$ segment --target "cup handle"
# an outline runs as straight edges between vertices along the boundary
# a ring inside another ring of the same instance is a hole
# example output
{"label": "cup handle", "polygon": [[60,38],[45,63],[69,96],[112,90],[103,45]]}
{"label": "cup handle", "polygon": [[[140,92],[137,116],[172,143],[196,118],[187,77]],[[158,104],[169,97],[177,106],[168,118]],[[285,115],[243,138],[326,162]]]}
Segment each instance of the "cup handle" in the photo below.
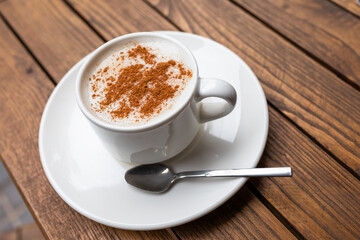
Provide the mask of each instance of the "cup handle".
{"label": "cup handle", "polygon": [[235,90],[233,86],[226,82],[222,80],[213,78],[200,78],[199,85],[197,92],[195,96],[195,101],[198,102],[208,97],[217,97],[222,99],[226,101],[226,103],[201,103],[199,107],[199,119],[200,123],[202,123],[213,120],[223,117],[231,112],[234,108],[236,103],[237,95]]}

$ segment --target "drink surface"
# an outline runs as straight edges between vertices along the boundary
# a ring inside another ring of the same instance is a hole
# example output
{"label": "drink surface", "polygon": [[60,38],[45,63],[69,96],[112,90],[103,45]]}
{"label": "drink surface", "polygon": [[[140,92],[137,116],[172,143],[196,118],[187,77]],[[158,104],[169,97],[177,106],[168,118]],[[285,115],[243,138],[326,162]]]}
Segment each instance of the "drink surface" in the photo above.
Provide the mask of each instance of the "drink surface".
{"label": "drink surface", "polygon": [[166,41],[156,40],[158,41],[139,43],[129,43],[103,60],[91,75],[88,82],[88,95],[90,107],[97,117],[107,122],[120,126],[137,126],[146,124],[166,115],[171,112],[171,108],[181,100],[182,94],[192,77],[192,72],[184,63],[180,53],[176,46],[166,43]]}

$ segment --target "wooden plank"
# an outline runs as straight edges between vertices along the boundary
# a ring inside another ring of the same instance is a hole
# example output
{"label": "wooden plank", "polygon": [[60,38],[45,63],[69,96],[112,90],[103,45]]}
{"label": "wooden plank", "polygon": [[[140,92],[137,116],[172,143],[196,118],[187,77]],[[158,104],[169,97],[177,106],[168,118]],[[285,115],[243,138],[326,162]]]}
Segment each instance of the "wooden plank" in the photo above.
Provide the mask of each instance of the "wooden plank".
{"label": "wooden plank", "polygon": [[285,229],[270,211],[264,207],[256,197],[244,186],[238,193],[222,206],[211,213],[195,221],[175,228],[175,230],[181,239],[192,239],[196,240],[201,239],[296,239],[287,229]]}
{"label": "wooden plank", "polygon": [[[160,28],[164,30],[167,29],[172,30],[176,29],[172,25],[165,21],[149,7],[141,1],[134,5],[129,3],[128,1],[124,1],[119,4],[117,4],[111,7],[118,13],[121,12],[121,9],[126,9],[126,12],[130,12],[133,17],[131,19],[125,14],[115,14],[113,22],[106,20],[111,26],[116,23],[128,26],[125,30],[122,26],[120,29],[116,29],[116,34],[122,34],[127,33],[130,31],[136,31],[137,27],[136,21],[140,21],[142,13],[149,17],[145,22],[146,24],[141,25],[138,30],[143,31]],[[246,214],[239,216],[239,220],[236,220],[239,224],[246,220],[254,223],[254,226],[248,226],[248,231],[252,230],[264,235],[270,234],[270,230],[266,226],[266,222],[272,222],[272,229],[275,229],[277,233],[272,233],[273,237],[277,234],[286,238],[292,238],[291,233],[270,213],[262,203],[257,200],[255,200],[250,203],[250,207],[247,207],[246,201],[241,202],[244,209],[249,209]],[[33,40],[24,35],[21,35],[26,43]],[[15,24],[20,25],[19,21],[29,21],[29,19],[25,18],[16,20]],[[55,41],[49,39],[47,48],[55,47],[50,44]],[[47,33],[43,33],[48,38],[57,34]],[[156,235],[144,235],[146,239],[152,237],[157,238]],[[26,23],[30,26],[38,22],[30,22]],[[44,66],[46,69],[51,62],[45,63]],[[258,216],[264,213],[266,214],[260,219],[256,216]],[[143,12],[138,13],[140,5]],[[260,231],[258,228],[259,226],[264,226]],[[95,9],[99,9],[99,6],[94,5]],[[12,12],[11,7],[6,11]],[[35,34],[37,30],[35,27],[33,30]],[[62,48],[64,46],[60,45],[56,47]],[[46,21],[50,24],[54,21]],[[105,6],[100,8],[106,10]],[[105,32],[104,36],[109,37]],[[27,11],[31,11],[33,9],[27,9]],[[110,34],[115,34],[109,30]],[[115,6],[121,6],[119,9]],[[52,29],[50,26],[46,29]],[[72,28],[67,30],[71,32]],[[49,9],[46,5],[44,8]],[[257,214],[253,214],[254,211]],[[229,220],[230,223],[233,220]],[[241,218],[244,217],[244,220]]]}
{"label": "wooden plank", "polygon": [[360,8],[359,4],[356,3],[356,0],[330,0],[337,4],[341,6],[359,17],[360,17]]}
{"label": "wooden plank", "polygon": [[[355,171],[360,175],[360,137],[360,108],[360,94],[331,73],[248,15],[230,3],[198,1],[161,1],[153,0],[152,4],[184,30],[212,38],[229,47],[248,63],[262,81],[264,89],[269,100],[278,108]],[[110,14],[113,9],[117,12],[116,4],[104,2],[93,5],[80,1],[73,0],[74,7],[87,19],[91,19],[95,29],[110,38],[117,36],[121,32],[123,23],[117,23],[127,21],[118,17],[111,27],[111,31],[113,35],[109,35],[110,31],[105,28],[107,22],[101,16]]]}
{"label": "wooden plank", "polygon": [[[322,109],[320,115],[315,115],[317,120],[308,121],[317,128],[326,117],[329,111],[333,117],[326,123],[332,127],[334,119],[343,110],[335,101],[359,101],[358,93],[346,84],[310,59],[247,15],[229,3],[217,1],[164,1],[160,2],[152,2],[162,13],[166,15],[181,28],[213,38],[228,46],[240,55],[263,79],[263,85],[267,94],[288,116],[300,118],[309,118],[317,109]],[[294,169],[294,177],[290,179],[279,178],[261,179],[252,182],[273,206],[299,230],[305,237],[318,239],[339,238],[357,238],[359,234],[359,204],[360,200],[359,181],[349,173],[280,115],[270,107],[271,119],[269,141],[264,157],[261,162],[262,166],[282,166],[291,165]],[[210,230],[217,231],[211,227],[220,223],[218,221],[206,227],[206,220],[200,220],[175,229],[179,236],[184,238],[213,237],[220,235],[215,233],[205,233]],[[94,18],[94,24],[104,25],[101,18],[82,10],[82,2],[74,1],[77,9],[88,18]],[[358,112],[352,115],[355,108],[339,117],[343,122],[350,116],[359,117]],[[351,95],[341,94],[331,88],[327,88],[328,83],[334,88],[338,87]],[[329,106],[325,101],[332,98],[336,98]],[[311,78],[319,78],[321,84],[314,82]],[[286,99],[294,99],[299,106]],[[279,54],[279,49],[284,49],[285,54]],[[297,89],[306,97],[300,97]],[[352,135],[354,140],[358,139],[356,134]],[[96,12],[101,16],[101,9]],[[280,61],[283,57],[287,61]],[[346,100],[347,95],[351,100]],[[229,213],[225,209],[224,214]],[[224,227],[227,232],[228,226]]]}
{"label": "wooden plank", "polygon": [[[282,208],[286,208],[286,206],[282,206]],[[341,169],[338,165],[337,168],[340,168]],[[353,180],[355,179],[351,179],[349,180]],[[292,144],[294,144],[293,141]],[[340,180],[342,180],[341,178]],[[281,155],[280,154],[280,156],[281,156]],[[309,179],[308,178],[308,180],[309,180]],[[298,192],[299,192],[299,191],[298,190]],[[301,191],[300,192],[301,194]],[[309,226],[308,225],[308,227],[309,227]]]}
{"label": "wooden plank", "polygon": [[73,210],[55,193],[46,178],[39,159],[38,144],[38,129],[42,111],[49,96],[54,87],[53,85],[5,25],[1,20],[0,25],[0,88],[2,92],[0,96],[0,152],[4,162],[20,192],[46,236],[51,239],[112,239],[116,238],[135,239],[151,238],[156,239],[172,239],[166,230],[162,231],[141,232],[117,230],[96,223],[84,217]]}
{"label": "wooden plank", "polygon": [[[261,231],[254,227],[253,231],[259,231],[259,234],[266,234],[270,231],[263,222],[273,222],[272,228],[276,230],[280,236],[284,236],[284,238],[291,238],[292,236],[286,228],[272,215],[269,212],[261,202],[255,200],[250,204],[251,210],[248,214],[244,214],[245,219],[240,218],[228,222],[235,221],[239,224],[246,220],[251,219],[255,226],[265,226]],[[129,12],[134,12],[131,14],[138,18],[142,16],[136,14],[136,8],[137,10],[139,5],[149,18],[147,21],[147,25],[142,25],[141,30],[146,31],[152,28],[156,29],[156,26],[160,26],[164,29],[174,29],[171,24],[170,24],[165,21],[149,7],[141,1],[134,5],[128,3],[128,1],[123,1],[120,8],[124,8]],[[69,44],[52,46],[50,45],[56,41],[51,39],[52,36],[59,37],[51,32],[43,33],[48,39],[46,42],[48,48],[56,47],[64,49],[64,52],[67,52],[66,45]],[[22,26],[22,21],[26,21],[29,26],[36,24],[40,20],[36,20],[36,18],[29,18],[25,17],[10,23],[18,26]],[[122,18],[120,13],[119,15],[115,15],[117,19],[116,18],[112,24],[122,24],[126,26],[132,26],[131,22],[127,25],[127,21],[134,21],[134,19],[129,19],[126,15]],[[139,234],[145,238],[161,238],[163,236],[156,232],[140,232]],[[28,46],[33,39],[24,34],[20,34]],[[58,231],[70,231],[64,222],[62,227],[58,226]],[[49,61],[44,61],[43,64],[46,69],[48,69],[48,65],[52,64],[50,58]],[[120,28],[122,29],[115,34],[121,34],[128,33],[126,29]],[[83,221],[84,222],[78,223],[84,225],[85,228],[90,228],[94,226],[88,225],[88,223]],[[262,218],[262,221],[254,216],[260,216],[264,212],[268,214]],[[43,9],[47,9],[47,11],[52,11],[50,6],[46,5],[48,3],[44,2],[45,6]],[[17,10],[7,6],[6,11],[10,12]],[[41,21],[45,21],[50,25],[55,21],[44,19]],[[33,29],[33,34],[37,34],[37,31],[44,31],[40,29]],[[11,6],[14,7],[21,7],[16,5],[18,3],[14,1]],[[135,238],[129,234],[124,239]],[[130,31],[136,31],[136,25],[134,25]],[[247,208],[247,203],[241,203],[246,210]],[[73,31],[72,28],[68,28],[69,34]],[[115,11],[117,12],[121,11],[114,6]],[[38,12],[39,16],[43,16],[42,12]],[[50,26],[49,26],[45,29],[54,29]],[[25,11],[32,11],[32,9],[30,8]],[[247,228],[251,231],[251,225]],[[122,235],[123,236],[125,231],[121,231]],[[39,58],[36,51],[35,56]],[[63,210],[61,211],[69,211],[69,209]],[[50,221],[48,225],[53,225]],[[56,73],[55,76],[62,72]],[[16,28],[21,31],[19,27]],[[254,212],[253,215],[249,214]],[[48,17],[50,15],[44,15]],[[47,212],[42,214],[48,214]]]}
{"label": "wooden plank", "polygon": [[245,12],[226,1],[162,1],[152,0],[152,4],[184,30],[212,38],[227,46],[240,56],[254,71],[261,81],[268,100],[347,165],[358,174],[360,174],[360,107],[360,93],[327,70]]}
{"label": "wooden plank", "polygon": [[133,32],[153,31],[162,30],[168,30],[172,31],[177,30],[173,25],[163,19],[160,15],[155,13],[145,2],[137,0],[129,1],[123,0],[93,1],[79,0],[81,1],[71,0],[67,0],[98,32],[108,40],[121,35]]}
{"label": "wooden plank", "polygon": [[[358,220],[360,216],[360,183],[357,179],[350,175],[338,164],[287,121],[270,106],[270,129],[268,143],[263,157],[260,163],[260,167],[289,166],[293,168],[294,174],[292,178],[255,178],[250,181],[260,192],[300,233],[304,237],[308,239],[360,239],[360,224]],[[248,211],[256,215],[260,212],[255,207],[250,209],[241,208],[244,195],[240,192],[240,197],[236,196],[228,203],[208,216],[189,224],[174,229],[180,237],[186,239],[212,239],[217,238],[230,239],[230,235],[235,239],[278,239],[284,235],[275,236],[268,233],[264,236],[262,232],[250,231],[247,226],[257,224],[245,218]],[[268,230],[272,229],[274,235],[280,232],[273,226],[259,226]],[[252,195],[247,193],[249,206],[253,203]]]}
{"label": "wooden plank", "polygon": [[350,14],[343,9],[328,1],[304,0],[277,0],[263,1],[260,5],[256,1],[236,0],[235,1],[262,20],[321,60],[329,65],[338,72],[342,74],[360,87],[360,40],[359,36],[360,30],[360,22],[358,18]]}
{"label": "wooden plank", "polygon": [[[45,66],[50,75],[58,82],[65,73],[78,61],[104,42],[75,14],[71,10],[63,1],[45,1],[41,0],[27,1],[13,0],[15,1],[7,1],[1,4],[2,13],[37,57],[41,64]],[[104,35],[107,36],[114,33],[111,26],[115,24],[121,25],[122,34],[139,31],[163,30],[167,29],[172,30],[176,29],[170,24],[159,21],[160,16],[150,14],[154,11],[141,1],[137,1],[137,7],[132,2],[124,1],[114,3],[116,12],[100,16],[106,21],[105,26],[99,26],[107,31]],[[97,10],[97,3],[88,0],[89,8]],[[120,20],[126,19],[126,21],[116,22]],[[93,18],[88,21],[92,22]]]}
{"label": "wooden plank", "polygon": [[288,165],[293,168],[293,176],[291,180],[284,178],[272,178],[252,179],[251,182],[266,199],[306,238],[313,239],[359,239],[360,235],[360,223],[358,220],[360,216],[360,181],[351,175],[303,134],[288,122],[283,119],[280,114],[270,108],[270,127],[268,140],[264,155],[260,163],[261,167],[285,166]]}
{"label": "wooden plank", "polygon": [[21,38],[23,39],[42,65],[46,65],[47,72],[58,82],[67,71],[78,61],[85,56],[92,50],[104,43],[92,30],[87,27],[85,23],[68,8],[64,2],[55,0],[47,1],[38,0],[30,1],[12,0],[1,3],[1,12],[10,23]]}

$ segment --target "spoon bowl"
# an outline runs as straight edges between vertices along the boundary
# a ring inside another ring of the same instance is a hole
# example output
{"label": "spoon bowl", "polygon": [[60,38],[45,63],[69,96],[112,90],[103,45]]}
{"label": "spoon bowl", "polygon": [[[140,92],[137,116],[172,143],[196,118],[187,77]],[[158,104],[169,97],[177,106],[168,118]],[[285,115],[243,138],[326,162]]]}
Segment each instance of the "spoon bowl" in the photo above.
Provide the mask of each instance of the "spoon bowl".
{"label": "spoon bowl", "polygon": [[175,180],[175,176],[171,170],[163,164],[155,163],[157,164],[141,165],[128,170],[125,175],[125,180],[130,184],[134,186],[148,191],[157,192],[162,192],[167,190]]}

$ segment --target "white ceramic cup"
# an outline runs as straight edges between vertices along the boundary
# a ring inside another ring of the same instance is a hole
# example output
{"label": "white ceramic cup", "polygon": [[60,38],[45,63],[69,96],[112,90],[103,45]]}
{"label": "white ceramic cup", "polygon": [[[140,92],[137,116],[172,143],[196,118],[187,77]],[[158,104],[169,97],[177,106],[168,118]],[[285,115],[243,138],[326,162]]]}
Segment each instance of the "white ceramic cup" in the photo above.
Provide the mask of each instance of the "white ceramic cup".
{"label": "white ceramic cup", "polygon": [[[146,164],[164,161],[175,156],[183,150],[192,142],[200,128],[200,124],[209,121],[223,117],[232,111],[236,102],[236,91],[230,84],[222,80],[211,78],[200,78],[198,74],[198,68],[197,63],[190,50],[178,41],[172,38],[154,33],[145,32],[125,35],[114,39],[104,44],[93,52],[87,59],[81,68],[76,80],[76,99],[81,111],[86,117],[99,137],[102,141],[105,147],[112,155],[116,159],[127,162],[138,164]],[[188,83],[184,91],[182,92],[179,104],[175,104],[164,117],[143,125],[127,127],[122,126],[118,126],[100,119],[91,109],[88,102],[87,87],[89,77],[100,63],[106,58],[118,50],[125,44],[129,42],[135,42],[139,43],[156,40],[160,39],[176,46],[181,51],[181,56],[186,64],[193,72],[192,78]],[[216,97],[225,100],[220,103],[202,103],[199,101],[208,97]]]}

